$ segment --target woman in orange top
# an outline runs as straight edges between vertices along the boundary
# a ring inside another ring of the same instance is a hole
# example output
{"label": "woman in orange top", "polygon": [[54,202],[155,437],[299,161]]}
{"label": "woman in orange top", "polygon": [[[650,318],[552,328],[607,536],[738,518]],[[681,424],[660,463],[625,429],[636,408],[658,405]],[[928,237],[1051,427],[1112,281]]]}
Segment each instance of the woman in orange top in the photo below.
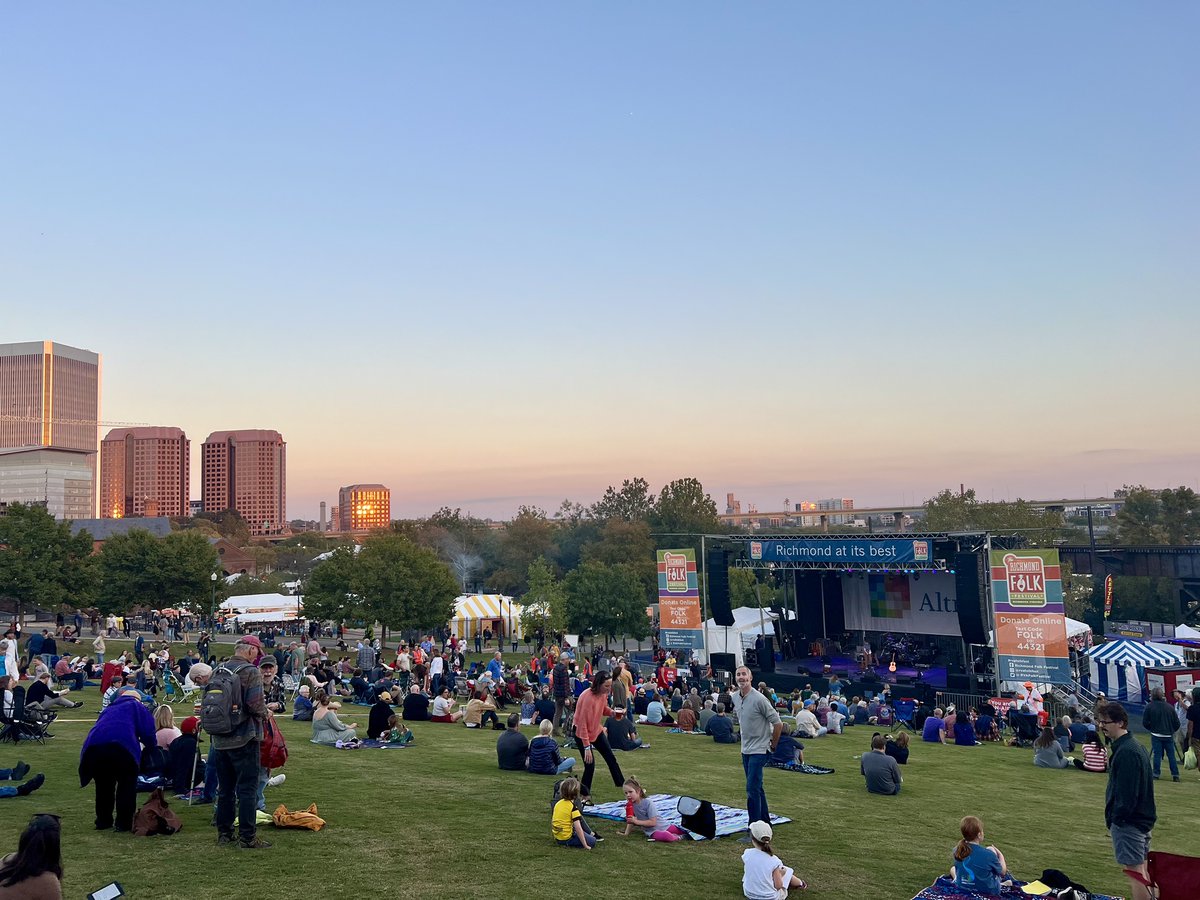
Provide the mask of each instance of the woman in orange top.
{"label": "woman in orange top", "polygon": [[604,759],[612,776],[614,784],[619,789],[624,785],[624,776],[609,744],[603,724],[606,717],[613,715],[614,711],[609,705],[611,690],[611,676],[606,670],[595,673],[591,686],[577,699],[574,720],[575,737],[584,757],[584,775],[581,783],[583,796],[590,799],[590,790],[595,767],[594,753],[598,752]]}

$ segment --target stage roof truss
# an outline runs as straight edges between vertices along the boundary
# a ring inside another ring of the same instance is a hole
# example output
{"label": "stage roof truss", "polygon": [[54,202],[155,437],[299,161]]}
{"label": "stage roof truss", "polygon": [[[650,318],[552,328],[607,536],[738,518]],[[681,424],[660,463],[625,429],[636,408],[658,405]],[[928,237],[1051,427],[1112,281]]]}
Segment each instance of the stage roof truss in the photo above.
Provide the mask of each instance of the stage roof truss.
{"label": "stage roof truss", "polygon": [[939,572],[953,573],[954,571],[945,559],[937,559],[925,564],[907,566],[894,564],[864,562],[860,563],[811,561],[766,561],[746,559],[736,559],[731,561],[731,566],[738,568],[778,571],[816,571],[837,572],[849,574],[859,573],[920,574],[931,574]]}

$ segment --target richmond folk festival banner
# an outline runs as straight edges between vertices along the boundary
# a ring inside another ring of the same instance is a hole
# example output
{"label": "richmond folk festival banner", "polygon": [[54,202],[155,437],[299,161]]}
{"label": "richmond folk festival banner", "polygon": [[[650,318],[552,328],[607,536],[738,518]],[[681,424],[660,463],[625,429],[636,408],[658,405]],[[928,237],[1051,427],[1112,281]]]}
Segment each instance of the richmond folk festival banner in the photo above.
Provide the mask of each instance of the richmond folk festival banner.
{"label": "richmond folk festival banner", "polygon": [[704,637],[695,552],[694,548],[676,550],[661,550],[657,552],[660,642],[664,647],[682,649],[703,649]]}
{"label": "richmond folk festival banner", "polygon": [[990,559],[996,650],[998,655],[1000,680],[1067,683],[1071,680],[1062,591],[1059,554],[1057,550],[992,550]]}

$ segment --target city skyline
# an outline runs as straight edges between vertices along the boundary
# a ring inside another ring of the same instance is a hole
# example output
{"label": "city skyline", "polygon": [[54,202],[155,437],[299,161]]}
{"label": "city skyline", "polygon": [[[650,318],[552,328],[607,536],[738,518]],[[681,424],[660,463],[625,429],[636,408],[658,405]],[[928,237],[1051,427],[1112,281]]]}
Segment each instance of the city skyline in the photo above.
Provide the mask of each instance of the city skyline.
{"label": "city skyline", "polygon": [[394,518],[427,515],[443,505],[504,519],[525,502],[553,512],[564,498],[589,504],[622,479],[698,477],[721,510],[727,492],[766,511],[791,500],[846,496],[865,506],[914,502],[963,483],[985,498],[1109,495],[1127,483],[1199,486],[1200,422],[1187,391],[1200,377],[1196,353],[1200,115],[1193,100],[1200,7],[1068,2],[1025,15],[1002,7],[732,8],[715,4],[542,9],[405,8],[369,3],[346,10],[219,3],[168,11],[139,2],[114,10],[77,3],[9,11],[0,61],[12,126],[0,158],[12,178],[0,227],[0,293],[7,301],[4,341],[59,341],[104,355],[102,419],[180,428],[192,438],[192,491],[201,484],[199,437],[218,430],[273,429],[287,437],[288,518],[314,519],[344,484],[387,484]]}

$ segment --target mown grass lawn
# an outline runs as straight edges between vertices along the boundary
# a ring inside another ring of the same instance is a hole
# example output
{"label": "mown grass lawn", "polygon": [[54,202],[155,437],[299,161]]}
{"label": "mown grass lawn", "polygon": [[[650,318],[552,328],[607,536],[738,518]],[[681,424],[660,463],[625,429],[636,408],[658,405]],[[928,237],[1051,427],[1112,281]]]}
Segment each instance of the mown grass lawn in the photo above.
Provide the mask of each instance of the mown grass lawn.
{"label": "mown grass lawn", "polygon": [[[216,849],[210,807],[171,802],[186,826],[177,836],[144,839],[93,830],[93,791],[78,788],[78,749],[100,706],[97,689],[83,692],[84,709],[64,713],[46,747],[0,745],[0,767],[23,758],[49,779],[42,791],[0,804],[0,850],[13,849],[30,813],[47,810],[64,816],[65,896],[77,898],[114,879],[134,898],[230,898],[267,892],[278,896],[529,897],[563,893],[624,897],[740,897],[742,845],[734,839],[661,845],[618,837],[615,823],[597,822],[597,830],[609,838],[594,852],[561,850],[548,836],[552,778],[500,772],[496,767],[495,732],[419,722],[411,749],[339,751],[309,744],[310,724],[282,720],[291,751],[285,784],[268,792],[268,808],[316,805],[329,826],[319,833],[262,829],[275,848],[257,853]],[[854,757],[868,745],[871,728],[809,742],[808,761],[837,768],[836,775],[819,777],[767,770],[766,781],[771,810],[795,820],[777,829],[777,850],[811,884],[808,897],[907,898],[947,869],[960,817],[971,812],[984,817],[988,840],[1000,846],[1017,876],[1033,879],[1046,867],[1060,867],[1093,890],[1121,894],[1126,884],[1113,860],[1103,823],[1104,777],[1077,772],[1035,769],[1031,752],[992,745],[974,749],[915,744],[900,798],[867,796]],[[618,755],[626,774],[637,774],[651,792],[688,793],[728,805],[745,806],[738,748],[648,727],[644,734],[653,749]],[[1191,771],[1180,784],[1157,782],[1159,821],[1153,844],[1159,849],[1194,854],[1200,826],[1200,779]],[[601,761],[593,790],[598,801],[619,799]],[[367,708],[348,706],[342,714],[365,725]]]}

